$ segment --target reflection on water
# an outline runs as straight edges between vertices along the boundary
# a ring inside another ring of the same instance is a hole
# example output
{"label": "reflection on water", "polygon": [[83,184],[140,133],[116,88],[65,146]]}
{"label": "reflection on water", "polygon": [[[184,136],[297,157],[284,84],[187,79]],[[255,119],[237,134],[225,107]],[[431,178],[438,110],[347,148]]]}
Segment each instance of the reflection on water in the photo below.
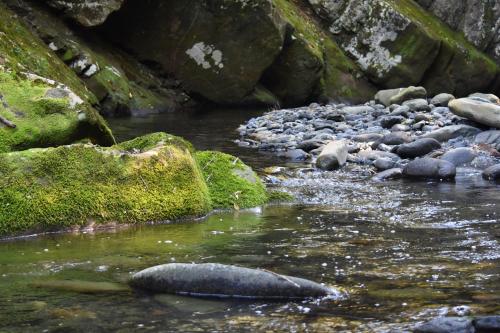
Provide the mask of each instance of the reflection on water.
{"label": "reflection on water", "polygon": [[[253,332],[257,331],[318,332],[332,331],[399,332],[411,329],[417,322],[445,314],[484,314],[500,312],[500,268],[499,186],[482,180],[477,173],[463,169],[454,183],[424,182],[403,182],[373,183],[367,180],[367,171],[320,173],[305,169],[292,169],[273,176],[276,184],[297,196],[301,204],[267,207],[250,211],[217,213],[204,220],[180,224],[144,226],[95,234],[53,235],[0,243],[0,332],[65,332],[198,331]],[[154,295],[132,291],[124,285],[131,273],[150,266],[170,262],[214,262],[269,269],[284,274],[297,276],[340,287],[349,295],[343,300],[312,300],[295,303],[280,303],[253,301],[194,299],[168,295]],[[251,114],[229,116],[216,112],[201,120],[188,114],[182,116],[162,115],[132,121],[116,120],[111,124],[122,139],[145,132],[164,130],[187,137],[200,149],[218,149],[239,155],[249,164],[260,167],[272,164],[272,158],[231,144],[237,134],[233,129]],[[186,132],[186,123],[192,125],[193,132]]]}

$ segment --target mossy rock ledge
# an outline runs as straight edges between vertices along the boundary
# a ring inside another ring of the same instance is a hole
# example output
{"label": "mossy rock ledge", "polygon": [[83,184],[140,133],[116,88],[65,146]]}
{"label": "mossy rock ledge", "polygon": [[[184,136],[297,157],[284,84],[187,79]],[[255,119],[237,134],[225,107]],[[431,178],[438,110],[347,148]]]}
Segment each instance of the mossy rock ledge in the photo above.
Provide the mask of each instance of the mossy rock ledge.
{"label": "mossy rock ledge", "polygon": [[76,144],[51,148],[41,148],[0,154],[0,236],[14,235],[27,232],[57,230],[78,226],[115,224],[135,224],[176,220],[184,217],[201,216],[216,208],[242,208],[260,205],[268,201],[265,187],[252,170],[235,157],[217,152],[195,152],[189,143],[180,138],[163,133],[155,133],[107,148],[89,144]]}

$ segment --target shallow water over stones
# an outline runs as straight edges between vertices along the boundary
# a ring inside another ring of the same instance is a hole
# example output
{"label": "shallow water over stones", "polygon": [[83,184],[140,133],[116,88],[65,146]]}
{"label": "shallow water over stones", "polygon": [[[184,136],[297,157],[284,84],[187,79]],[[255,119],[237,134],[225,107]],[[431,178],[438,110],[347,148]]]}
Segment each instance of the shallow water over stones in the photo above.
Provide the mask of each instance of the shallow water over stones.
{"label": "shallow water over stones", "polygon": [[[341,170],[320,173],[305,163],[287,164],[272,156],[236,146],[232,141],[239,136],[233,129],[256,113],[228,115],[223,112],[212,112],[203,120],[194,120],[191,133],[182,123],[189,122],[193,115],[160,115],[128,122],[119,119],[121,131],[115,131],[122,137],[146,131],[166,130],[172,133],[185,136],[201,149],[220,149],[239,155],[246,162],[256,167],[271,186],[296,195],[297,203],[237,212],[219,212],[204,219],[180,224],[143,226],[94,234],[74,234],[50,235],[0,243],[0,331],[15,332],[98,332],[187,331],[258,332],[267,331],[290,332],[368,332],[409,331],[418,324],[440,315],[484,315],[500,313],[500,236],[498,198],[500,186],[483,179],[479,170],[459,167],[454,182],[400,180],[380,182],[372,181],[373,170],[368,166],[352,164]],[[273,302],[230,300],[217,301],[135,292],[120,288],[131,274],[151,266],[170,262],[216,262],[271,270],[281,274],[296,276],[338,287],[346,294],[346,298],[277,303]],[[279,169],[265,169],[274,164],[287,166]],[[57,284],[61,280],[74,282]],[[85,281],[79,286],[73,281]]]}

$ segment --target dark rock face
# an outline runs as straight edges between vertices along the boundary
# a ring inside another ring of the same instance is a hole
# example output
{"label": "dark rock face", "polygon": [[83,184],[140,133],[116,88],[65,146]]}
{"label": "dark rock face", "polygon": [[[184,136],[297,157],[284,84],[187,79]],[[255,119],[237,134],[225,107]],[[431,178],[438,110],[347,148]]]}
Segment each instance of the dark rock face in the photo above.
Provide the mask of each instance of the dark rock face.
{"label": "dark rock face", "polygon": [[475,331],[471,320],[466,318],[458,317],[443,317],[434,319],[418,327],[413,331],[416,333],[474,333]]}
{"label": "dark rock face", "polygon": [[426,155],[436,149],[440,149],[441,145],[437,140],[430,138],[426,138],[422,139],[419,139],[413,142],[405,144],[398,146],[396,150],[395,149],[396,154],[403,158],[414,158]]}
{"label": "dark rock face", "polygon": [[446,161],[433,158],[421,158],[411,161],[403,170],[403,174],[408,177],[421,178],[447,179],[451,179],[455,177],[456,173],[456,167],[451,163]]}
{"label": "dark rock face", "polygon": [[267,271],[217,264],[180,264],[175,263],[152,267],[135,274],[130,282],[133,287],[155,292],[184,294],[194,296],[230,297],[274,299],[300,299],[312,297],[322,297],[336,293],[331,289],[311,281],[299,278],[280,275]]}
{"label": "dark rock face", "polygon": [[250,4],[244,1],[229,2],[221,0],[212,1],[176,0],[165,2],[148,0],[130,2],[111,18],[109,18],[105,28],[110,37],[122,44],[125,48],[137,54],[141,59],[158,63],[168,72],[173,73],[184,83],[189,90],[217,103],[226,104],[238,103],[247,96],[252,94],[263,73],[275,60],[282,49],[285,36],[285,22],[279,17],[270,0],[255,0]]}

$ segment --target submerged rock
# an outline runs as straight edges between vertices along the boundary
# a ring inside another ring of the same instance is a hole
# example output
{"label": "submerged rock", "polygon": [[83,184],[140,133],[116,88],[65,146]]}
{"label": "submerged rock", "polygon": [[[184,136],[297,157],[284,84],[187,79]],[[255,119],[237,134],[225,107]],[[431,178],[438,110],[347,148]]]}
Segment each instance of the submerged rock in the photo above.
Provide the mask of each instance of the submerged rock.
{"label": "submerged rock", "polygon": [[475,328],[477,333],[496,333],[500,332],[500,315],[495,315],[497,316],[485,316],[476,318],[473,320],[473,324]]}
{"label": "submerged rock", "polygon": [[437,318],[430,321],[421,325],[414,330],[415,333],[474,333],[475,331],[471,320],[467,318],[459,317],[440,317],[442,318]]}
{"label": "submerged rock", "polygon": [[500,128],[500,105],[492,103],[484,99],[462,98],[460,99],[456,99],[450,102],[449,105],[450,110],[457,115],[471,120],[484,125],[497,128]]}
{"label": "submerged rock", "polygon": [[393,179],[399,179],[403,177],[403,173],[402,169],[398,168],[392,168],[394,169],[389,169],[381,172],[372,177],[372,180],[377,181],[381,181]]}
{"label": "submerged rock", "polygon": [[281,275],[268,271],[212,263],[204,264],[189,264],[175,263],[156,266],[144,270],[133,275],[130,282],[133,287],[155,292],[180,294],[194,296],[228,297],[243,298],[274,299],[302,299],[312,297],[323,297],[337,293],[335,290],[311,281],[299,278]]}
{"label": "submerged rock", "polygon": [[410,162],[403,170],[403,174],[408,177],[421,178],[449,179],[454,178],[456,174],[456,166],[449,162],[433,158],[421,158]]}

